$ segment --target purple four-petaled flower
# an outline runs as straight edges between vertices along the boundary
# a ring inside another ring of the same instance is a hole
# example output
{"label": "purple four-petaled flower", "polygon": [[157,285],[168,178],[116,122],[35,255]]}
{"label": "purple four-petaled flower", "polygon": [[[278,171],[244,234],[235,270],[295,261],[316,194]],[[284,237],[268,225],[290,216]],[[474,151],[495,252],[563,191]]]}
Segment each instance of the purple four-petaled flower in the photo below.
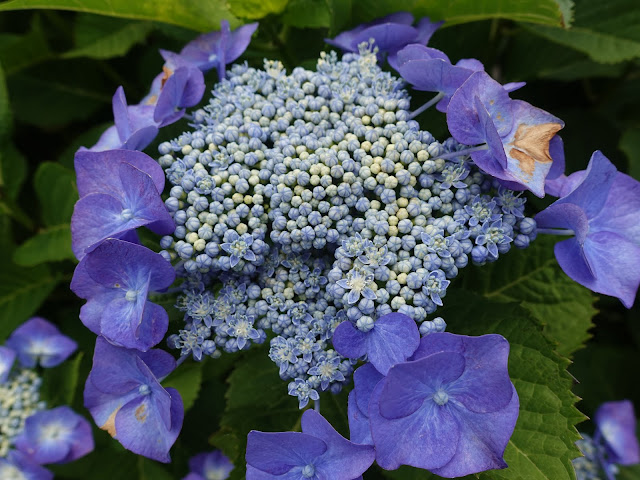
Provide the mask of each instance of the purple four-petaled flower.
{"label": "purple four-petaled flower", "polygon": [[574,234],[572,238],[558,242],[555,246],[555,255],[564,272],[577,282],[596,292],[618,297],[627,308],[632,307],[640,281],[640,183],[627,175],[617,171],[615,167],[600,151],[596,151],[592,156],[586,171],[576,172],[565,178],[560,190],[564,196],[535,216],[540,232]]}
{"label": "purple four-petaled flower", "polygon": [[172,388],[163,388],[159,382],[159,378],[163,378],[175,368],[175,361],[171,355],[164,351],[155,349],[144,353],[114,346],[102,338],[98,336],[93,361],[93,367],[86,381],[84,393],[85,405],[92,415],[97,425],[116,439],[128,450],[155,460],[166,463],[170,461],[169,450],[177,438],[182,426],[184,411],[182,400],[178,391]]}
{"label": "purple four-petaled flower", "polygon": [[230,473],[234,468],[233,464],[226,455],[219,450],[213,450],[215,451],[200,453],[189,459],[189,465],[190,473],[182,480],[224,480],[229,478]]}
{"label": "purple four-petaled flower", "polygon": [[599,407],[594,416],[594,421],[597,427],[594,438],[596,442],[602,441],[607,453],[607,461],[614,464],[629,465],[640,463],[640,447],[636,433],[636,419],[633,404],[628,400],[605,402]]}
{"label": "purple four-petaled flower", "polygon": [[164,308],[147,300],[148,292],[162,290],[170,286],[175,278],[175,270],[162,256],[142,246],[116,239],[106,239],[98,247],[83,258],[75,270],[70,288],[80,297],[89,301],[81,308],[80,318],[85,325],[96,334],[102,335],[115,345],[145,351],[162,341],[168,327],[168,316]]}
{"label": "purple four-petaled flower", "polygon": [[32,368],[39,364],[43,367],[48,368],[57,366],[69,357],[77,348],[77,343],[70,338],[64,335],[52,324],[43,318],[39,317],[33,317],[25,322],[16,329],[7,340],[5,345],[16,352],[19,362],[23,367]]}
{"label": "purple four-petaled flower", "polygon": [[374,461],[374,450],[372,446],[355,444],[345,439],[318,413],[313,410],[306,410],[302,417],[302,432],[281,432],[269,433],[254,431],[249,432],[246,455],[247,467],[246,480],[258,480],[274,478],[289,479],[317,479],[352,480],[363,474]]}

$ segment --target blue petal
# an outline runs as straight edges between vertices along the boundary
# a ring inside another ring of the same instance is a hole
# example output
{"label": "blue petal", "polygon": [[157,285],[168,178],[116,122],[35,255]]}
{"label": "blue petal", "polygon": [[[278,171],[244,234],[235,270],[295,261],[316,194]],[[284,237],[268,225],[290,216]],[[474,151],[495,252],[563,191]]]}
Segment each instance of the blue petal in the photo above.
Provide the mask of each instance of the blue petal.
{"label": "blue petal", "polygon": [[415,321],[406,315],[398,313],[392,313],[383,316],[375,322],[373,329],[366,334],[366,352],[369,360],[379,372],[385,375],[393,365],[404,361],[412,355],[420,343],[420,334]]}
{"label": "blue petal", "polygon": [[326,452],[328,447],[324,441],[309,434],[297,432],[282,432],[268,433],[257,431],[251,431],[248,435],[247,441],[246,458],[247,463],[258,470],[274,475],[282,475],[296,466],[304,466],[313,462],[318,457]]}
{"label": "blue petal", "polygon": [[365,355],[367,351],[365,342],[367,337],[367,333],[361,331],[354,327],[352,323],[347,320],[338,325],[333,334],[332,341],[334,347],[338,353],[345,357],[355,359],[359,358]]}

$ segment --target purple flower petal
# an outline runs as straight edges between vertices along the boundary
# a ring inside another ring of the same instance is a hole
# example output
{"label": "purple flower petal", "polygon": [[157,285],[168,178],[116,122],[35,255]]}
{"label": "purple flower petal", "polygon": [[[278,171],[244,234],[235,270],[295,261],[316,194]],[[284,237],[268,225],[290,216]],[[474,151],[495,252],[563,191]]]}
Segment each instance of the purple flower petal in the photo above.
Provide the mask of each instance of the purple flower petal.
{"label": "purple flower petal", "polygon": [[233,470],[234,466],[226,455],[225,455],[219,450],[213,450],[215,451],[200,453],[189,459],[189,467],[191,471],[200,474],[203,479],[213,478],[214,479],[223,480],[229,477],[230,472]]}
{"label": "purple flower petal", "polygon": [[10,450],[5,458],[0,458],[0,478],[6,479],[21,478],[25,478],[28,480],[53,480],[54,476],[53,473],[34,462],[21,452],[16,450]]}
{"label": "purple flower petal", "polygon": [[356,359],[366,355],[366,341],[367,333],[358,330],[350,321],[346,320],[339,324],[335,330],[332,339],[333,345],[337,352],[346,357]]}
{"label": "purple flower petal", "polygon": [[507,464],[502,458],[510,437],[515,427],[519,412],[519,400],[515,387],[511,386],[512,390],[511,400],[508,405],[499,411],[491,413],[476,413],[462,409],[457,410],[454,414],[458,420],[460,431],[460,438],[455,455],[451,459],[445,466],[430,470],[435,474],[446,478],[459,477],[488,470],[506,468]]}
{"label": "purple flower petal", "polygon": [[175,122],[181,118],[185,112],[184,108],[196,105],[201,99],[205,89],[204,78],[202,73],[198,68],[192,67],[180,67],[171,75],[164,85],[158,98],[153,115],[154,120],[162,127]]}
{"label": "purple flower petal", "polygon": [[623,465],[632,465],[640,462],[640,448],[636,434],[636,418],[632,403],[628,400],[605,402],[598,409],[595,414],[594,419],[598,431],[604,440],[607,450],[611,456],[610,462]]}
{"label": "purple flower petal", "polygon": [[350,434],[350,440],[355,443],[362,444],[373,445],[373,441],[368,416],[368,414],[362,411],[358,406],[356,399],[356,393],[354,389],[349,393],[348,400],[348,418]]}
{"label": "purple flower petal", "polygon": [[144,153],[130,150],[111,150],[104,152],[78,151],[74,159],[78,190],[81,197],[91,193],[117,194],[123,190],[118,169],[120,163],[128,163],[145,173],[150,175],[158,192],[163,192],[165,180],[164,172],[157,162]]}
{"label": "purple flower petal", "polygon": [[16,352],[10,348],[4,346],[0,346],[0,384],[4,383],[7,379],[10,373],[16,357]]}
{"label": "purple flower petal", "polygon": [[355,444],[347,440],[336,431],[323,416],[313,410],[307,410],[303,413],[301,424],[303,433],[310,434],[326,443],[327,449],[316,462],[316,474],[321,478],[336,478],[353,479],[364,473],[373,463],[375,454],[372,446]]}
{"label": "purple flower petal", "polygon": [[404,361],[412,355],[420,343],[420,336],[418,328],[413,319],[406,315],[398,313],[390,313],[379,318],[375,323],[373,329],[368,332],[366,339],[366,349],[369,361],[374,365],[379,372],[385,375],[393,365]]}
{"label": "purple flower petal", "polygon": [[39,363],[42,367],[48,368],[57,366],[69,357],[77,348],[76,342],[64,335],[51,323],[40,317],[33,317],[25,322],[14,331],[6,342],[6,346],[15,351],[22,367],[33,368]]}
{"label": "purple flower petal", "polygon": [[269,432],[251,431],[248,435],[246,457],[248,465],[272,475],[281,475],[287,473],[295,466],[304,466],[311,463],[327,451],[328,447],[324,441],[309,434],[297,432]]}

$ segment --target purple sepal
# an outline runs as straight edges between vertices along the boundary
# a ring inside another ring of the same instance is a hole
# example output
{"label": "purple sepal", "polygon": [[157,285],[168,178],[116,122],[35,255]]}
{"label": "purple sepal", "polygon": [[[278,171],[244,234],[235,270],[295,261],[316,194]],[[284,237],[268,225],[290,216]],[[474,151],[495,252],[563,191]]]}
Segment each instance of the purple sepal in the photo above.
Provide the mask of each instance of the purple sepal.
{"label": "purple sepal", "polygon": [[632,402],[628,400],[605,402],[599,407],[594,416],[594,420],[597,427],[597,435],[599,434],[604,441],[609,457],[609,462],[624,465],[629,465],[640,463],[640,447],[636,433],[636,418]]}
{"label": "purple sepal", "polygon": [[447,109],[447,121],[451,134],[457,141],[469,145],[487,144],[487,150],[474,151],[471,155],[473,160],[480,168],[498,179],[519,184],[540,197],[544,196],[545,180],[553,162],[549,152],[549,143],[554,136],[565,125],[562,121],[552,115],[525,102],[510,99],[506,90],[497,82],[484,72],[474,72],[453,95]]}
{"label": "purple sepal", "polygon": [[615,167],[601,152],[595,151],[585,172],[577,172],[566,178],[563,190],[569,193],[535,216],[539,228],[560,228],[573,230],[575,237],[557,243],[554,249],[558,262],[567,275],[577,282],[596,292],[617,297],[628,309],[633,305],[640,281],[640,183],[626,175],[616,171]]}
{"label": "purple sepal", "polygon": [[159,371],[166,371],[166,365],[173,360],[168,353],[158,350],[143,355],[137,351],[113,346],[101,337],[97,338],[93,362],[93,368],[86,381],[84,393],[85,405],[89,410],[98,426],[109,433],[127,449],[133,452],[164,463],[170,462],[169,450],[177,438],[182,425],[184,412],[182,400],[178,392],[171,388],[164,389],[156,378]]}
{"label": "purple sepal", "polygon": [[369,406],[369,416],[378,465],[386,469],[394,469],[404,464],[426,469],[445,477],[462,476],[490,469],[507,467],[502,457],[518,416],[518,398],[508,376],[507,365],[509,346],[506,340],[498,335],[486,335],[479,337],[469,337],[444,333],[434,333],[423,338],[411,361],[394,365],[384,379],[378,382],[373,391]]}
{"label": "purple sepal", "polygon": [[87,252],[95,248],[100,242],[109,237],[119,238],[131,230],[141,226],[146,226],[156,233],[163,235],[171,234],[176,227],[161,198],[152,178],[146,173],[128,163],[124,162],[118,165],[118,173],[122,190],[112,194],[100,193],[92,193],[83,197],[76,203],[71,221],[72,241],[72,249],[77,258],[81,260]]}
{"label": "purple sepal", "polygon": [[420,334],[414,320],[408,316],[400,313],[390,313],[376,320],[372,329],[366,332],[359,331],[350,321],[343,322],[336,328],[332,341],[337,352],[348,358],[358,358],[366,354],[368,359],[381,374],[386,375],[388,371],[393,365],[404,361],[411,356],[418,346],[420,341]]}
{"label": "purple sepal", "polygon": [[158,192],[162,192],[164,188],[165,178],[163,170],[155,160],[141,152],[129,150],[110,150],[103,152],[79,151],[75,154],[74,163],[78,190],[80,197],[93,193],[117,194],[122,191],[122,184],[119,173],[119,164],[128,163],[150,176]]}
{"label": "purple sepal", "polygon": [[106,130],[97,143],[87,150],[94,151],[102,151],[114,149],[143,150],[157,136],[158,126],[153,119],[154,106],[141,104],[129,106],[121,85],[113,96],[112,103],[115,125]]}
{"label": "purple sepal", "polygon": [[27,480],[53,480],[54,476],[53,473],[34,462],[21,452],[16,450],[10,450],[5,458],[0,458],[0,478],[4,479],[23,478]]}
{"label": "purple sepal", "polygon": [[59,464],[71,462],[93,451],[94,443],[90,423],[65,405],[57,408],[37,412],[26,419],[24,429],[20,435],[15,439],[15,447],[35,462],[39,464]]}
{"label": "purple sepal", "polygon": [[226,455],[225,455],[219,450],[213,450],[215,451],[200,453],[189,459],[189,466],[191,473],[199,476],[199,478],[206,479],[211,479],[222,480],[227,479],[234,468],[233,464]]}
{"label": "purple sepal", "polygon": [[228,21],[224,20],[221,23],[221,30],[201,35],[186,45],[180,52],[180,56],[189,61],[203,71],[206,72],[213,68],[217,69],[220,81],[225,78],[225,73],[226,65],[231,63],[241,56],[248,46],[251,40],[253,34],[258,27],[258,23],[253,23],[244,25],[231,32]]}
{"label": "purple sepal", "polygon": [[247,465],[247,480],[269,478],[276,476],[287,479],[300,478],[305,474],[307,478],[329,478],[337,480],[351,480],[363,474],[374,461],[374,451],[372,446],[355,444],[345,439],[318,413],[313,410],[306,410],[302,417],[302,433],[294,432],[265,433],[252,430],[248,436],[246,457]]}
{"label": "purple sepal", "polygon": [[163,339],[168,327],[168,315],[163,308],[147,300],[147,291],[160,291],[170,286],[175,278],[175,270],[162,256],[142,246],[116,239],[106,239],[94,250],[86,255],[77,266],[71,284],[71,289],[80,297],[89,301],[81,308],[80,319],[93,332],[104,337],[115,345],[145,351],[156,345]]}
{"label": "purple sepal", "polygon": [[77,343],[70,338],[64,335],[51,323],[40,317],[33,317],[17,328],[8,339],[5,345],[16,352],[19,361],[22,366],[28,368],[34,368],[38,363],[43,367],[48,368],[57,366],[69,357],[77,348]]}
{"label": "purple sepal", "polygon": [[357,369],[354,373],[354,389],[350,392],[348,400],[348,413],[351,441],[356,443],[373,445],[368,414],[371,395],[375,387],[380,380],[384,378],[372,364],[368,363]]}
{"label": "purple sepal", "polygon": [[184,116],[186,107],[191,107],[199,103],[202,98],[205,88],[204,78],[201,70],[195,67],[185,66],[177,69],[168,79],[162,88],[158,97],[153,116],[154,121],[158,123],[158,127],[163,127],[177,121]]}
{"label": "purple sepal", "polygon": [[12,349],[4,346],[0,346],[0,384],[3,384],[7,379],[10,373],[14,363],[16,356],[16,352]]}

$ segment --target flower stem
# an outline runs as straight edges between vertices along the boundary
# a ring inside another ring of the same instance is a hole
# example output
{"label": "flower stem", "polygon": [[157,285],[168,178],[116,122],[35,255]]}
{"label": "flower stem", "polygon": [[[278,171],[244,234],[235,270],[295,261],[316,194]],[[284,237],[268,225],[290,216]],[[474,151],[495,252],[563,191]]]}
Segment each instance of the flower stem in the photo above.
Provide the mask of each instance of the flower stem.
{"label": "flower stem", "polygon": [[438,102],[444,97],[444,93],[440,92],[430,100],[414,111],[410,113],[409,118],[412,119],[426,110]]}
{"label": "flower stem", "polygon": [[438,159],[447,159],[454,158],[460,156],[467,155],[476,151],[486,150],[489,148],[487,144],[484,144],[479,146],[473,147],[459,151],[451,152],[433,158],[433,160]]}
{"label": "flower stem", "polygon": [[539,228],[538,230],[537,228],[537,233],[547,234],[554,235],[569,235],[567,236],[575,235],[574,231],[570,229],[549,229]]}

